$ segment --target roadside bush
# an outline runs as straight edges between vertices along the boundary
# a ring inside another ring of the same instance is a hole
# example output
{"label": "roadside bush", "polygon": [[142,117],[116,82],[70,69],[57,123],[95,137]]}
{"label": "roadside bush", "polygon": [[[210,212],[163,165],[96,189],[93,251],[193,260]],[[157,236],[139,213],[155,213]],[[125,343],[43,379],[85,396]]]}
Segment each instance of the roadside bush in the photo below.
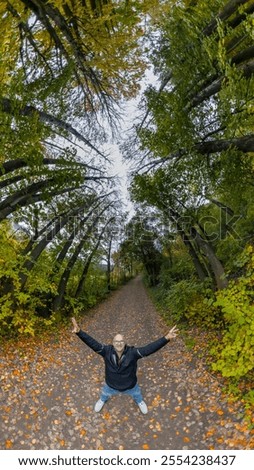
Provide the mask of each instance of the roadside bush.
{"label": "roadside bush", "polygon": [[235,280],[231,280],[227,288],[217,292],[215,306],[221,309],[224,319],[226,328],[223,334],[222,340],[212,351],[216,359],[213,365],[213,369],[221,372],[223,376],[239,378],[244,376],[250,371],[254,369],[254,272],[254,250],[250,244],[235,261],[235,267],[244,270],[244,274]]}

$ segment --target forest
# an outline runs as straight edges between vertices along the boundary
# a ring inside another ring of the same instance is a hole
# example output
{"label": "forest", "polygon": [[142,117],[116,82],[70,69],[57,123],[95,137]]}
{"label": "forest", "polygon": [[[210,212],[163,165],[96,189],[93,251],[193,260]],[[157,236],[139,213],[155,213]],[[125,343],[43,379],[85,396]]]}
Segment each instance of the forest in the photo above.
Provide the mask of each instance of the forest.
{"label": "forest", "polygon": [[[254,364],[254,80],[254,0],[47,0],[3,0],[0,4],[0,101],[0,335],[2,344],[20,338],[35,337],[69,322],[70,316],[82,314],[141,271],[147,288],[166,321],[176,323],[183,329],[192,328],[209,332],[213,340],[208,350],[211,369],[226,378],[235,393],[243,392],[248,407],[254,404],[253,378]],[[128,214],[119,189],[119,180],[114,175],[114,161],[108,149],[111,142],[118,143],[122,157],[129,167],[129,192],[135,214]],[[132,127],[121,133],[125,104],[134,101],[138,103]],[[142,78],[151,71],[154,78],[142,90]]]}

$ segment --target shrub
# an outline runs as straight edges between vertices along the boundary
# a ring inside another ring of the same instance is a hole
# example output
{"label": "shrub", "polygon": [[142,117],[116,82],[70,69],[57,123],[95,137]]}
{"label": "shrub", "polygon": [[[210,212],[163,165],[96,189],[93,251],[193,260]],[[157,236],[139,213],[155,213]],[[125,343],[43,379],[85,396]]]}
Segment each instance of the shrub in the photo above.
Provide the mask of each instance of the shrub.
{"label": "shrub", "polygon": [[221,372],[223,376],[239,378],[245,375],[254,368],[254,292],[253,288],[254,284],[254,252],[253,247],[249,245],[237,259],[235,263],[237,267],[244,268],[244,275],[235,280],[231,280],[227,288],[220,291],[216,294],[217,299],[214,305],[219,307],[222,311],[226,327],[221,343],[212,349],[217,360],[213,363],[213,369]]}

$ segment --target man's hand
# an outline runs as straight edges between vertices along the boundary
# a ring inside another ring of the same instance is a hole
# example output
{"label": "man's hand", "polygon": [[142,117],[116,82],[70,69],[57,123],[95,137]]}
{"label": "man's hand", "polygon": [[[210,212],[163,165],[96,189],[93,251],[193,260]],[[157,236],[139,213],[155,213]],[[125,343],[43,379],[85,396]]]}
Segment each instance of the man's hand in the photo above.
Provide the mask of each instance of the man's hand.
{"label": "man's hand", "polygon": [[178,330],[176,326],[176,325],[167,333],[169,334],[165,335],[165,337],[167,340],[174,339],[178,334]]}
{"label": "man's hand", "polygon": [[73,317],[72,316],[71,320],[73,324],[73,328],[72,332],[74,333],[78,333],[80,331],[80,327],[79,327],[75,318]]}

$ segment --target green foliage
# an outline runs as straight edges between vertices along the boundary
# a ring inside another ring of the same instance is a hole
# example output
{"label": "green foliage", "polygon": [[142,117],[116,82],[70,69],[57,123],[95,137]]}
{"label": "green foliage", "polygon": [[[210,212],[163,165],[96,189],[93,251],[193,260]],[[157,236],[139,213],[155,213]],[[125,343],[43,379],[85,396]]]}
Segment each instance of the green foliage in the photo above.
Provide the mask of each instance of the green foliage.
{"label": "green foliage", "polygon": [[106,297],[108,293],[107,288],[107,284],[106,273],[100,269],[92,266],[88,273],[85,285],[83,292],[78,300],[79,308],[87,310],[95,306],[98,302],[102,301]]}
{"label": "green foliage", "polygon": [[161,270],[160,277],[160,286],[165,290],[170,289],[173,284],[179,281],[183,280],[187,280],[191,278],[195,275],[195,271],[190,257],[185,247],[180,239],[175,241],[175,243],[170,245],[170,243],[165,247],[164,252],[164,259]]}
{"label": "green foliage", "polygon": [[21,290],[19,273],[24,260],[21,253],[23,243],[16,238],[7,223],[2,223],[0,233],[0,291],[1,289],[0,306],[1,310],[0,319],[1,335],[6,335],[27,334],[32,335],[44,328],[52,324],[52,320],[38,317],[37,313],[38,309],[45,308],[45,304],[42,300],[42,293],[55,293],[55,286],[51,284],[48,277],[49,271],[48,267],[49,263],[49,258],[38,266],[30,278],[26,291]]}
{"label": "green foliage", "polygon": [[[0,323],[1,337],[5,338],[20,335],[39,335],[43,330],[51,329],[65,321],[69,314],[76,315],[80,312],[89,309],[107,296],[107,284],[106,273],[99,268],[91,267],[88,272],[82,295],[77,299],[74,294],[82,271],[83,264],[79,262],[71,275],[65,299],[64,307],[55,313],[51,312],[52,301],[57,294],[59,275],[55,273],[55,259],[57,251],[54,246],[43,252],[31,271],[27,272],[28,277],[25,285],[22,289],[20,274],[26,272],[23,267],[26,257],[22,254],[22,250],[27,243],[27,239],[19,239],[12,229],[9,223],[2,222],[0,229]],[[119,282],[115,280],[114,285],[116,288]]]}
{"label": "green foliage", "polygon": [[163,257],[160,245],[160,234],[158,229],[154,226],[152,214],[150,214],[139,211],[126,226],[126,239],[121,243],[119,251],[119,256],[121,263],[128,272],[128,275],[132,275],[133,267],[141,262],[146,274],[146,280],[149,287],[158,284],[161,265]]}
{"label": "green foliage", "polygon": [[192,305],[196,302],[198,297],[197,292],[199,288],[199,284],[193,280],[181,280],[181,281],[174,283],[165,298],[165,303],[169,310],[170,314],[175,320],[179,322],[186,319],[186,314],[189,310]]}
{"label": "green foliage", "polygon": [[235,266],[244,270],[243,275],[230,282],[227,288],[217,293],[216,298],[215,306],[220,308],[222,312],[226,326],[220,344],[214,348],[213,352],[216,356],[216,360],[213,365],[214,370],[218,370],[226,377],[233,377],[238,379],[244,376],[254,368],[254,291],[253,287],[254,283],[254,251],[253,246],[249,245],[235,261]]}

